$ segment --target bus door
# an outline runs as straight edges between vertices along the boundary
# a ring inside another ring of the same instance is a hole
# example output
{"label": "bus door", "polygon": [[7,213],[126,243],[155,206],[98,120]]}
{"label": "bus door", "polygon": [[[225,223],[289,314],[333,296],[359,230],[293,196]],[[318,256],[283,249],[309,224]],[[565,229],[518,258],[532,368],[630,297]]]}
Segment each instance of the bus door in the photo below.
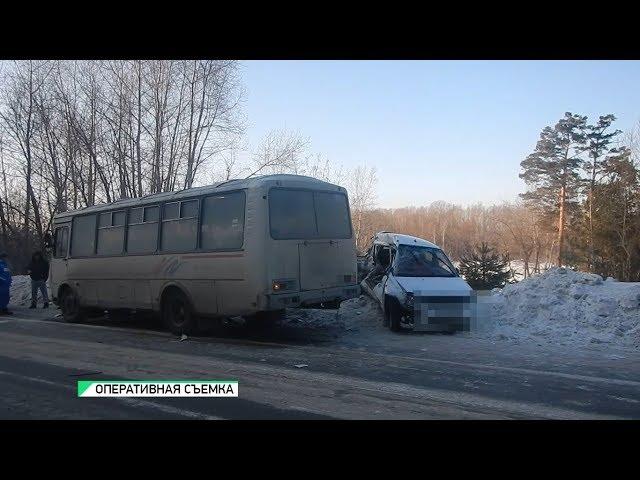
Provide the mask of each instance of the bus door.
{"label": "bus door", "polygon": [[56,226],[54,233],[54,238],[53,259],[50,265],[49,283],[50,289],[53,295],[57,295],[57,291],[60,283],[68,277],[68,259],[70,232],[70,223],[62,224]]}

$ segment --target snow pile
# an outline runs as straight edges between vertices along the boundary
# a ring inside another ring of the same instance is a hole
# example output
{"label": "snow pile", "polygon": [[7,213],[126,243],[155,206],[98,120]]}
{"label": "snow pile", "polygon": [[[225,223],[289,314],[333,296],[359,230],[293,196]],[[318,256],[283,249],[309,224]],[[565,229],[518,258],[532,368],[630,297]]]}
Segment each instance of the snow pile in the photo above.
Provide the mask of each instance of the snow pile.
{"label": "snow pile", "polygon": [[[17,275],[12,277],[12,283],[10,291],[10,296],[9,305],[20,306],[30,305],[31,301],[31,278],[27,275]],[[38,291],[38,298],[40,304],[42,301],[41,293]],[[49,297],[51,297],[50,289],[49,291]],[[50,288],[48,284],[46,288]]]}
{"label": "snow pile", "polygon": [[598,275],[578,272],[563,268],[551,268],[546,272],[507,286],[503,289],[494,291],[491,300],[493,328],[490,335],[494,338],[570,345],[609,344],[636,348],[640,346],[640,283],[622,283],[610,278],[605,281]]}
{"label": "snow pile", "polygon": [[9,305],[28,305],[31,301],[31,278],[27,275],[17,275],[12,277],[12,283],[10,291],[10,298]]}

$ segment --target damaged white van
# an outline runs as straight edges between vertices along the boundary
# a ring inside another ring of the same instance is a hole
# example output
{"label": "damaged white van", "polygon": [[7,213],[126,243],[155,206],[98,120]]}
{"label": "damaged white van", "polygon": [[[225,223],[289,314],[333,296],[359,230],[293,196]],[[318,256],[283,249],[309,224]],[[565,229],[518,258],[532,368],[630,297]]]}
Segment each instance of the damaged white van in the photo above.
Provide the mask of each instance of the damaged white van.
{"label": "damaged white van", "polygon": [[231,181],[175,192],[168,192],[60,213],[54,217],[54,247],[50,279],[51,291],[67,322],[79,321],[88,310],[146,310],[159,313],[168,329],[176,333],[188,333],[196,329],[196,316],[213,317],[243,316],[255,325],[277,318],[286,308],[317,306],[336,309],[342,301],[359,295],[356,273],[356,252],[346,189],[342,187],[308,177],[293,175],[270,175]]}
{"label": "damaged white van", "polygon": [[384,313],[385,324],[394,332],[404,328],[420,331],[436,331],[449,332],[468,330],[475,311],[475,297],[472,289],[460,276],[457,270],[441,248],[430,242],[416,237],[388,232],[380,232],[374,236],[373,243],[363,262],[363,269],[366,274],[361,283],[363,290],[379,303]]}

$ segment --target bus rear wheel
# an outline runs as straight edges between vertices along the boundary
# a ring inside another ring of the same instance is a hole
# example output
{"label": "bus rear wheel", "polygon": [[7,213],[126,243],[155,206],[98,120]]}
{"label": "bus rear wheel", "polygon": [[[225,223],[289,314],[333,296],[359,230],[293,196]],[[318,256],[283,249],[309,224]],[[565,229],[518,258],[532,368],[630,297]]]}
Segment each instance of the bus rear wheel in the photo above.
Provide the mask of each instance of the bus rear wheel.
{"label": "bus rear wheel", "polygon": [[189,301],[184,293],[178,290],[173,290],[168,292],[162,304],[162,316],[163,322],[168,330],[177,335],[186,334],[194,334],[197,330],[197,320],[192,309]]}
{"label": "bus rear wheel", "polygon": [[70,288],[65,288],[61,294],[60,303],[60,309],[61,309],[64,321],[68,323],[77,323],[85,319],[86,314],[85,310],[81,307],[77,294]]}

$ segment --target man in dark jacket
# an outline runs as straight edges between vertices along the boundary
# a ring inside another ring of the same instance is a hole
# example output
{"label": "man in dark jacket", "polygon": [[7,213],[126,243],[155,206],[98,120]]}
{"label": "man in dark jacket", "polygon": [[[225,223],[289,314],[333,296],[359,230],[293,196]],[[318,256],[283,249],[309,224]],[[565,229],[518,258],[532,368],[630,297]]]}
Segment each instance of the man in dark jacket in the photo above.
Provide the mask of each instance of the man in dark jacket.
{"label": "man in dark jacket", "polygon": [[36,308],[38,290],[41,290],[44,303],[43,308],[48,308],[49,304],[46,281],[47,281],[49,273],[49,264],[43,256],[41,252],[38,251],[33,254],[31,261],[27,267],[27,271],[31,278],[32,294],[31,306],[29,308]]}

